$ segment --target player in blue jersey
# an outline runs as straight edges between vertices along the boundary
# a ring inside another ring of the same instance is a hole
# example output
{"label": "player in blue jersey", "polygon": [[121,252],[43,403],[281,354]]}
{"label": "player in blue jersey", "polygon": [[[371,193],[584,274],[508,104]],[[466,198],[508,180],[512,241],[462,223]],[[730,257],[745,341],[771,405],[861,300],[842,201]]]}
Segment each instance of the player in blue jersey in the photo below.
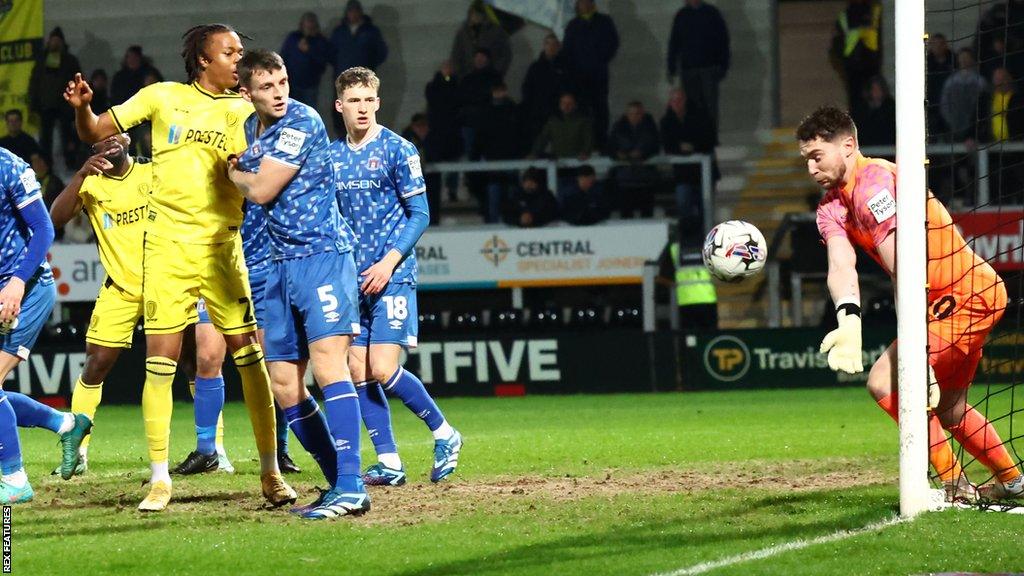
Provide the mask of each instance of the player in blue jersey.
{"label": "player in blue jersey", "polygon": [[[194,415],[197,438],[197,448],[172,470],[173,474],[187,475],[219,470],[230,473],[234,471],[223,445],[223,428],[224,382],[221,370],[226,352],[226,341],[213,326],[201,298],[197,306],[199,322],[194,327],[195,353],[194,366],[186,366],[186,372],[192,371],[190,386],[195,402]],[[252,297],[252,306],[257,325],[257,339],[263,347],[266,323],[264,300],[264,292],[271,261],[271,249],[265,213],[259,205],[247,201],[240,234]],[[282,473],[297,473],[301,471],[288,454],[288,425],[283,412],[275,403],[277,423],[277,453],[278,465]]]}
{"label": "player in blue jersey", "polygon": [[[0,148],[0,387],[14,367],[27,358],[52,309],[57,296],[53,278],[46,256],[54,237],[54,230],[42,198],[40,186],[31,167],[5,148]],[[10,504],[30,501],[34,494],[23,467],[18,427],[44,427],[60,434],[63,454],[61,473],[65,479],[70,478],[78,462],[80,444],[91,428],[91,422],[85,415],[61,413],[22,394],[0,389],[0,504]]]}
{"label": "player in blue jersey", "polygon": [[462,442],[461,434],[450,426],[418,377],[399,365],[401,350],[417,346],[418,323],[416,293],[417,268],[414,247],[430,221],[419,155],[414,145],[376,122],[380,79],[369,69],[358,67],[346,70],[336,80],[336,108],[344,120],[348,137],[331,143],[337,192],[343,213],[353,225],[356,236],[355,260],[360,274],[360,321],[363,328],[350,349],[349,365],[357,387],[363,419],[380,461],[365,471],[364,482],[373,485],[403,485],[407,479],[393,435],[386,392],[397,397],[430,428],[435,440],[434,459],[430,477],[436,483],[455,471]]}
{"label": "player in blue jersey", "polygon": [[[346,360],[352,336],[360,332],[355,264],[352,255],[351,232],[341,218],[334,191],[328,135],[316,110],[289,98],[288,74],[279,55],[265,50],[254,50],[246,53],[238,65],[240,92],[257,110],[244,124],[248,147],[232,164],[228,175],[249,200],[263,206],[267,217],[273,261],[265,289],[267,362],[276,398],[284,410],[291,429],[320,466],[331,487],[308,506],[295,509],[304,518],[317,519],[360,514],[370,509],[370,500],[360,476],[360,424],[359,403]],[[311,359],[315,379],[324,393],[326,420],[303,383],[305,368]]]}

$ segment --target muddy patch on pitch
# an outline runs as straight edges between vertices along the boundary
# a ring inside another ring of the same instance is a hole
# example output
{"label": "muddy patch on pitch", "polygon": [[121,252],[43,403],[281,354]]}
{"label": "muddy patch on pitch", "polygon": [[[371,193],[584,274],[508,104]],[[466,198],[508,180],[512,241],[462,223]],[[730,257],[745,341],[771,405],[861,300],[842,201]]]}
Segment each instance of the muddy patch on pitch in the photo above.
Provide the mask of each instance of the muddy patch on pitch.
{"label": "muddy patch on pitch", "polygon": [[358,520],[362,524],[412,525],[477,512],[498,515],[529,513],[537,504],[570,502],[595,498],[611,499],[625,495],[632,497],[733,489],[754,489],[760,491],[794,492],[839,489],[895,482],[894,474],[851,461],[829,462],[816,460],[752,465],[748,462],[732,466],[719,465],[705,466],[700,470],[674,469],[649,470],[644,472],[608,470],[597,476],[503,476],[485,480],[462,480],[457,477],[440,485],[417,483],[395,488],[370,488],[374,511]]}

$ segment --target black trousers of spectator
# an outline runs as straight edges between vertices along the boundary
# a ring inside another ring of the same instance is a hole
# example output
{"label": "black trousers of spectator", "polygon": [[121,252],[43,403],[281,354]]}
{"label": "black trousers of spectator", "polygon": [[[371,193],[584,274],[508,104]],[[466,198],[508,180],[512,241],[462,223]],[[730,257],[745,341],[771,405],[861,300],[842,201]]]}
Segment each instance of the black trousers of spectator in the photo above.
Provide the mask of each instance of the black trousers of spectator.
{"label": "black trousers of spectator", "polygon": [[430,226],[438,225],[439,221],[442,189],[442,179],[440,173],[425,173],[426,194],[430,216]]}
{"label": "black trousers of spectator", "polygon": [[714,331],[718,329],[718,314],[717,303],[711,304],[701,304],[682,306],[679,307],[680,330]]}
{"label": "black trousers of spectator", "polygon": [[653,217],[654,200],[654,186],[637,186],[629,185],[625,186],[619,185],[618,187],[619,205],[622,218],[627,219],[633,218],[635,213],[638,212],[641,218],[649,218]]}
{"label": "black trousers of spectator", "polygon": [[40,121],[40,148],[50,159],[52,166],[53,152],[53,133],[55,127],[59,129],[61,150],[66,166],[70,170],[77,170],[80,164],[78,156],[79,142],[74,124],[73,112],[69,109],[54,109],[44,110],[39,113]]}
{"label": "black trousers of spectator", "polygon": [[682,69],[680,75],[683,88],[687,95],[688,102],[693,106],[705,111],[712,122],[716,145],[718,143],[719,127],[719,86],[722,76],[722,70],[720,66],[698,68]]}
{"label": "black trousers of spectator", "polygon": [[594,150],[604,151],[606,145],[610,122],[609,99],[609,81],[607,76],[603,78],[599,77],[583,76],[577,79],[578,91],[578,100],[582,108],[588,111],[592,119],[594,134]]}

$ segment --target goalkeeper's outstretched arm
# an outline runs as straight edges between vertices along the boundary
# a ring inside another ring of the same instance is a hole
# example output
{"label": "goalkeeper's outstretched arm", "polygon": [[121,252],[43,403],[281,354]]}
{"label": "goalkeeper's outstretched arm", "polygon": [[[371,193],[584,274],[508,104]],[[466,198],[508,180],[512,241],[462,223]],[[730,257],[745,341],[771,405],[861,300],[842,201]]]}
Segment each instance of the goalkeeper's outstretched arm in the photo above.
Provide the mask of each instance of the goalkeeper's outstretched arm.
{"label": "goalkeeper's outstretched arm", "polygon": [[861,336],[861,315],[859,281],[856,266],[856,256],[853,245],[846,236],[833,236],[827,240],[828,264],[827,284],[837,312],[838,328],[827,334],[821,343],[820,352],[828,354],[828,364],[834,370],[855,374],[863,371]]}

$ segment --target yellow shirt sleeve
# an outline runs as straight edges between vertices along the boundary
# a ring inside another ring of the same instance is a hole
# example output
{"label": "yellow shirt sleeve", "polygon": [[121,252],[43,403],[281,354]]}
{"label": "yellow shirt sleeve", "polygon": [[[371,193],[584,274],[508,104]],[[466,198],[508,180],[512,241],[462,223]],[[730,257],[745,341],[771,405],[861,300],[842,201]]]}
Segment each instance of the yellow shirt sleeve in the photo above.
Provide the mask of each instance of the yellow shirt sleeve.
{"label": "yellow shirt sleeve", "polygon": [[164,91],[164,83],[156,83],[143,88],[124,103],[111,107],[109,111],[119,132],[124,132],[131,128],[151,119]]}

